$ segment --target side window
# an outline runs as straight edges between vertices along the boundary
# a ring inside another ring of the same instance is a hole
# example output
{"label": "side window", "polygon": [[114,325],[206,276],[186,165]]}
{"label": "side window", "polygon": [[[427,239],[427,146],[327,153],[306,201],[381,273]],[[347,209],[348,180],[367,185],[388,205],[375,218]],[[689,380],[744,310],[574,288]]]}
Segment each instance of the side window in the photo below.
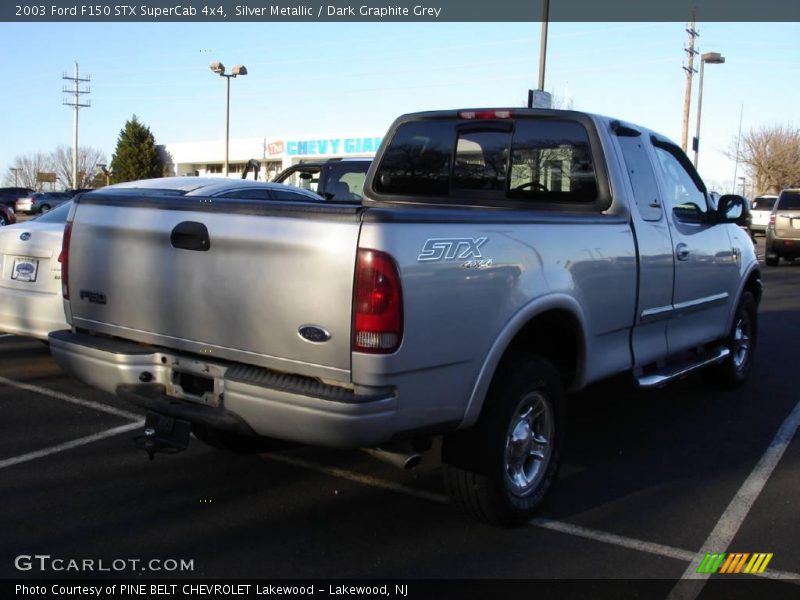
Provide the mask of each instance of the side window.
{"label": "side window", "polygon": [[646,221],[660,221],[663,212],[659,198],[659,193],[652,165],[644,147],[641,136],[617,136],[622,151],[627,172],[630,178],[636,204],[640,215]]}
{"label": "side window", "polygon": [[319,168],[314,169],[305,169],[296,171],[290,174],[288,178],[284,179],[281,183],[294,186],[303,189],[315,192],[318,190],[319,176]]}
{"label": "side window", "polygon": [[677,153],[681,152],[677,148],[672,150],[666,146],[656,145],[655,151],[665,184],[664,199],[666,206],[671,209],[676,217],[685,222],[699,222],[707,209],[705,193],[698,185],[687,169],[678,158]]}
{"label": "side window", "polygon": [[[290,190],[273,190],[271,192],[271,198],[275,200],[289,201],[314,202],[315,200],[307,195],[294,192]],[[322,197],[317,198],[317,200],[321,201]]]}
{"label": "side window", "polygon": [[263,188],[265,189],[249,189],[236,191],[232,191],[221,194],[217,197],[224,198],[240,199],[263,200],[268,200],[272,199],[269,189]]}
{"label": "side window", "polygon": [[457,140],[453,177],[453,188],[468,190],[504,190],[508,165],[508,151],[510,140],[510,132],[488,131],[461,132]]}
{"label": "side window", "polygon": [[595,202],[598,192],[595,171],[587,133],[583,126],[575,122],[545,119],[538,120],[521,120],[517,122],[512,148],[511,167],[508,197],[516,199],[526,199],[549,202]]}

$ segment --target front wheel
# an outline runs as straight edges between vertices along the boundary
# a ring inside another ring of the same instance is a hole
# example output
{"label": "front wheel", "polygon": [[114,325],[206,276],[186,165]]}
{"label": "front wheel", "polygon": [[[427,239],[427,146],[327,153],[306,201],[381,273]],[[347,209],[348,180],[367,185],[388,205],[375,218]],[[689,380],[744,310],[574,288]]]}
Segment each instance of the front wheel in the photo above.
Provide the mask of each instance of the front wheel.
{"label": "front wheel", "polygon": [[447,436],[443,450],[445,486],[454,503],[468,514],[493,524],[511,526],[523,524],[529,520],[549,489],[557,474],[564,431],[563,388],[559,373],[550,362],[540,357],[526,354],[517,357],[498,373],[487,398],[484,412],[474,430]]}
{"label": "front wheel", "polygon": [[726,345],[730,351],[730,355],[722,362],[707,369],[705,375],[708,382],[715,387],[726,389],[730,389],[738,387],[744,383],[749,375],[756,347],[758,327],[756,302],[751,292],[744,292],[739,302],[731,331],[726,340]]}

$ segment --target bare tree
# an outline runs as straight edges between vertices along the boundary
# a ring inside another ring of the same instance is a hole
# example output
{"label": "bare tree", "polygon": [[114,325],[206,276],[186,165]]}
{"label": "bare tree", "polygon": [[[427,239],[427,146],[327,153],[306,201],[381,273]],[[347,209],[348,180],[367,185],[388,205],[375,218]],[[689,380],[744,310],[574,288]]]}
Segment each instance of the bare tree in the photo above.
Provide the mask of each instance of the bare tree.
{"label": "bare tree", "polygon": [[[96,165],[103,163],[107,163],[105,155],[102,150],[96,148],[83,146],[78,149],[78,188],[91,187],[91,183],[102,170]],[[65,146],[58,146],[51,156],[53,165],[59,184],[66,188],[72,188],[72,148]]]}
{"label": "bare tree", "polygon": [[9,167],[3,179],[5,185],[12,186],[26,187],[35,190],[40,191],[44,189],[45,184],[38,181],[38,174],[44,172],[52,172],[52,161],[50,156],[40,152],[39,153],[17,156],[13,162],[14,167]]}
{"label": "bare tree", "polygon": [[777,193],[786,187],[800,185],[800,129],[790,125],[774,125],[751,130],[743,135],[739,141],[737,158],[737,139],[733,140],[727,155],[743,164],[749,176],[754,183],[754,194]]}

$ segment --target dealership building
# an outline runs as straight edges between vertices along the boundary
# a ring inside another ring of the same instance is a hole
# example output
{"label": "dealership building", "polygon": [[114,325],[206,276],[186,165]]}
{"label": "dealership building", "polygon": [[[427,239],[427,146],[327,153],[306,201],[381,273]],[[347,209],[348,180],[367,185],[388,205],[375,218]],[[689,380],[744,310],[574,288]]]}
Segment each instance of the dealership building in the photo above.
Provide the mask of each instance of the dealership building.
{"label": "dealership building", "polygon": [[[381,142],[382,134],[369,132],[340,135],[267,137],[260,138],[230,139],[229,144],[229,176],[240,176],[249,161],[255,159],[261,164],[258,180],[271,180],[283,169],[301,162],[316,161],[331,158],[360,157],[373,158]],[[224,139],[212,141],[168,143],[158,147],[170,175],[177,176],[223,176],[225,144]]]}

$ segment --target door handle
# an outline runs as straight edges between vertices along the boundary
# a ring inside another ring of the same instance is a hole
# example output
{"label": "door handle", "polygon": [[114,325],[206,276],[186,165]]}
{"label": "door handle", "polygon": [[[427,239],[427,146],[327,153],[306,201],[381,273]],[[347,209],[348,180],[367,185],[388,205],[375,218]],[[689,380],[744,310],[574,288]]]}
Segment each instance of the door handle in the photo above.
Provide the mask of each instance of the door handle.
{"label": "door handle", "polygon": [[684,243],[680,243],[675,247],[676,255],[677,259],[683,261],[689,260],[690,252],[688,245]]}
{"label": "door handle", "polygon": [[207,229],[203,223],[187,221],[178,224],[172,231],[170,237],[171,245],[175,248],[196,251],[208,251],[210,247],[210,241]]}

